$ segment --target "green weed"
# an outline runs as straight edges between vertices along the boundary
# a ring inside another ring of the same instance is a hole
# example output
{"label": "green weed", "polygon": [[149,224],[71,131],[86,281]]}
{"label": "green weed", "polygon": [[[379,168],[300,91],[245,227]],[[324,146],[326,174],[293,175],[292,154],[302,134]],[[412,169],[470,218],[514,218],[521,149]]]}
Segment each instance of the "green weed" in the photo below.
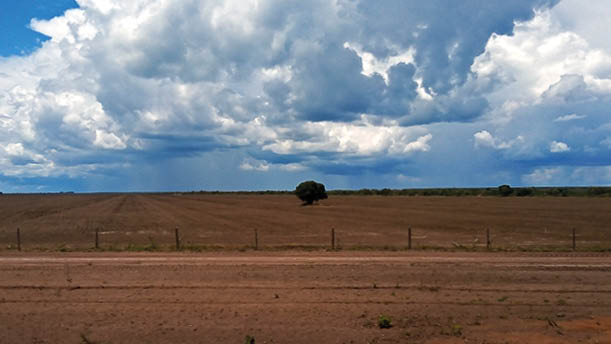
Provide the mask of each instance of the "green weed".
{"label": "green weed", "polygon": [[384,315],[380,315],[378,318],[378,327],[381,329],[387,329],[392,327],[392,319],[388,316]]}
{"label": "green weed", "polygon": [[463,328],[461,325],[457,324],[453,324],[450,329],[451,330],[451,334],[455,336],[462,336],[463,332]]}

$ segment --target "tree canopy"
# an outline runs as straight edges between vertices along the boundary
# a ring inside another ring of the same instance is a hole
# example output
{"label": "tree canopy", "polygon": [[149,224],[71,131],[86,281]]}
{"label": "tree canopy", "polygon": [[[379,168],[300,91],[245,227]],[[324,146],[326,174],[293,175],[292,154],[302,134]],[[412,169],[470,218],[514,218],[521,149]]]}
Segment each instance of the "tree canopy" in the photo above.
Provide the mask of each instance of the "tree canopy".
{"label": "tree canopy", "polygon": [[303,205],[310,205],[314,202],[320,200],[328,198],[325,188],[323,184],[312,181],[306,181],[301,183],[296,187],[295,192],[296,196],[302,201],[303,201]]}

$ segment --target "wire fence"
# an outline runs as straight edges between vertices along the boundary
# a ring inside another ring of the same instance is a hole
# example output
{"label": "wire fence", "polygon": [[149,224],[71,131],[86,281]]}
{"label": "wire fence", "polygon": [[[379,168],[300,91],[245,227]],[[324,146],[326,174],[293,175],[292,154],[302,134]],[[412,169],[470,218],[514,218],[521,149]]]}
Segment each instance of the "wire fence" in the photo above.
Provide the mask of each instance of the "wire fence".
{"label": "wire fence", "polygon": [[539,234],[535,239],[500,231],[496,233],[491,227],[468,234],[436,233],[422,229],[409,227],[399,233],[386,234],[382,232],[372,232],[368,238],[361,233],[355,234],[348,230],[338,230],[331,228],[326,231],[322,230],[305,238],[294,233],[280,233],[272,230],[250,229],[224,236],[218,233],[194,230],[186,231],[176,227],[171,230],[153,231],[142,231],[135,233],[98,228],[82,231],[77,235],[72,234],[68,237],[58,236],[57,241],[51,243],[49,239],[42,240],[17,227],[13,236],[3,233],[4,248],[8,250],[79,251],[95,250],[104,251],[169,251],[238,250],[287,250],[291,249],[314,250],[421,250],[425,249],[483,251],[611,251],[611,242],[585,235],[582,237],[576,228],[567,229],[563,235],[558,231],[544,235]]}

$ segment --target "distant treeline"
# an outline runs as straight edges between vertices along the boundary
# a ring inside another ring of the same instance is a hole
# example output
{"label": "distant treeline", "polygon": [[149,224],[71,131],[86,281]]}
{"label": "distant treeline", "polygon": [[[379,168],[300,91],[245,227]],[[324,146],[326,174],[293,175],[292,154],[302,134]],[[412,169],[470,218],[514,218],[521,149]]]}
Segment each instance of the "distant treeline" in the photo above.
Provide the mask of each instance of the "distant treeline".
{"label": "distant treeline", "polygon": [[[391,189],[387,188],[379,189],[339,190],[328,190],[327,195],[386,196],[453,196],[457,197],[464,196],[488,196],[511,197],[605,197],[611,197],[611,187],[512,187],[508,185],[503,185],[498,187],[472,188],[430,188],[408,189]],[[137,194],[226,194],[261,195],[284,195],[295,194],[294,190],[237,191],[202,191],[164,192],[127,192]],[[50,194],[59,194],[70,195],[75,193],[71,191],[67,192],[51,193],[34,193],[39,195]],[[125,194],[120,192],[103,192],[98,194]]]}
{"label": "distant treeline", "polygon": [[[381,189],[339,190],[327,190],[328,196],[337,195],[381,196],[488,196],[511,197],[543,197],[547,196],[556,197],[611,197],[611,187],[511,187],[507,185],[497,187],[475,188],[432,188],[410,189],[391,189],[387,188]],[[268,190],[266,191],[246,191],[234,192],[212,191],[201,191],[196,193],[213,194],[249,194],[272,195],[279,195],[294,194],[294,191],[286,191]]]}
{"label": "distant treeline", "polygon": [[434,188],[412,189],[372,189],[350,190],[340,190],[328,191],[329,195],[365,195],[388,196],[498,196],[507,197],[511,196],[520,197],[540,197],[544,196],[565,197],[571,196],[574,197],[611,196],[611,187],[521,187],[509,188],[509,190],[498,187],[488,187],[486,188]]}

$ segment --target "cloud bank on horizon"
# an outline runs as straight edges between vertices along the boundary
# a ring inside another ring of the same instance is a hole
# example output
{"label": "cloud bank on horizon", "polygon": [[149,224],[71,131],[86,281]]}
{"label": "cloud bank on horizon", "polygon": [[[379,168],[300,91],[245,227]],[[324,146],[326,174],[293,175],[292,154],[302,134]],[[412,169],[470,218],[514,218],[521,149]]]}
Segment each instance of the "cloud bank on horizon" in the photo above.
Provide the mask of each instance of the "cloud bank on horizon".
{"label": "cloud bank on horizon", "polygon": [[317,0],[313,1],[201,0],[77,0],[79,7],[49,20],[31,20],[30,28],[51,38],[30,55],[0,57],[0,189],[7,192],[68,190],[87,191],[290,189],[306,178],[317,178],[330,188],[518,185],[611,185],[611,44],[605,35],[611,21],[611,9],[604,0],[591,0],[586,7],[578,0],[463,1],[411,1]]}

